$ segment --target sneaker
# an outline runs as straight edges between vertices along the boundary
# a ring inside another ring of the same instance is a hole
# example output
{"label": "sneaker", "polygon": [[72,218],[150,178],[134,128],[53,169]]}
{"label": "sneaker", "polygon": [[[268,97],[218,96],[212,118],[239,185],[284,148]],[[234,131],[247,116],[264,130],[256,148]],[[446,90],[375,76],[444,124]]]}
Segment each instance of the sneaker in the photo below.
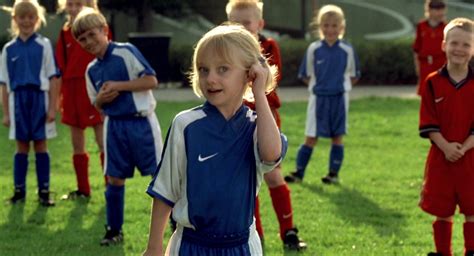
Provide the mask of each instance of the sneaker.
{"label": "sneaker", "polygon": [[297,228],[293,228],[286,231],[285,234],[283,242],[286,249],[299,251],[303,250],[307,248],[307,244],[302,240],[298,237],[297,232],[298,234],[298,230]]}
{"label": "sneaker", "polygon": [[303,178],[299,175],[298,175],[296,171],[294,172],[292,172],[288,175],[284,177],[284,180],[288,183],[301,183]]}
{"label": "sneaker", "polygon": [[40,206],[41,205],[45,207],[48,207],[55,206],[55,204],[54,200],[50,198],[50,191],[46,190],[40,190],[38,194]]}
{"label": "sneaker", "polygon": [[328,173],[328,175],[325,175],[327,176],[321,178],[321,181],[325,184],[335,184],[339,183],[338,175],[333,173]]}
{"label": "sneaker", "polygon": [[15,189],[14,191],[14,195],[6,201],[12,204],[20,203],[25,202],[25,196],[26,198],[25,192],[20,190],[21,189]]}
{"label": "sneaker", "polygon": [[440,253],[431,252],[426,255],[428,256],[444,256]]}
{"label": "sneaker", "polygon": [[61,200],[67,200],[84,199],[90,199],[90,195],[88,195],[84,193],[77,190],[71,192],[67,194],[66,194],[61,197]]}
{"label": "sneaker", "polygon": [[465,256],[474,256],[474,251],[470,250],[471,251],[467,251],[465,252]]}
{"label": "sneaker", "polygon": [[117,244],[122,242],[123,240],[123,235],[122,230],[112,230],[110,227],[106,226],[106,233],[100,243],[101,246],[108,246]]}

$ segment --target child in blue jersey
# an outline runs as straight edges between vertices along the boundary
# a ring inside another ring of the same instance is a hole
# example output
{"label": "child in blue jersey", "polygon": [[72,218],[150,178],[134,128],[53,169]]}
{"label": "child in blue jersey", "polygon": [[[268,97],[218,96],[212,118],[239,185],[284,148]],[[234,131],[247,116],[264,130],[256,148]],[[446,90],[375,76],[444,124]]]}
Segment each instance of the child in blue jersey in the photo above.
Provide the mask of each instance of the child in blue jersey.
{"label": "child in blue jersey", "polygon": [[17,151],[14,157],[14,195],[8,201],[12,203],[23,202],[26,196],[26,180],[28,165],[28,155],[31,141],[35,152],[39,202],[43,206],[54,206],[54,202],[49,196],[50,176],[50,160],[46,139],[56,137],[55,119],[59,72],[54,61],[54,55],[50,41],[36,32],[44,21],[44,8],[39,5],[37,1],[16,1],[12,9],[12,18],[11,31],[14,38],[4,46],[0,66],[0,87],[2,91],[3,115],[2,123],[10,128],[9,139],[16,140]]}
{"label": "child in blue jersey", "polygon": [[345,27],[345,19],[342,9],[334,5],[325,5],[320,10],[314,21],[319,28],[321,40],[311,43],[302,62],[298,76],[307,83],[310,94],[307,110],[306,129],[306,139],[299,149],[297,156],[296,171],[285,177],[286,182],[299,182],[303,179],[306,167],[319,137],[331,138],[332,142],[329,163],[329,173],[321,179],[324,184],[338,183],[338,174],[342,164],[344,155],[343,136],[346,132],[347,127],[349,102],[348,93],[360,75],[357,58],[354,49],[348,44],[341,40]]}
{"label": "child in blue jersey", "polygon": [[[243,27],[234,25],[224,25],[215,28],[204,35],[197,44],[194,54],[191,81],[195,94],[206,97],[206,102],[201,106],[181,112],[175,117],[168,133],[163,156],[154,178],[147,191],[154,198],[148,247],[143,255],[163,255],[163,234],[171,210],[178,227],[169,240],[166,255],[262,255],[261,243],[255,228],[253,215],[256,196],[264,174],[279,164],[286,151],[287,142],[284,136],[280,134],[266,98],[266,93],[274,87],[275,67],[271,68],[261,54],[259,43],[254,36]],[[243,104],[243,99],[251,96],[252,91],[257,110],[253,111]]]}
{"label": "child in blue jersey", "polygon": [[150,175],[154,173],[160,159],[162,148],[161,132],[155,112],[156,103],[151,90],[157,87],[158,83],[154,71],[142,55],[133,45],[126,43],[109,42],[108,35],[108,28],[105,17],[97,10],[90,8],[84,8],[75,19],[71,31],[81,47],[97,57],[88,66],[85,74],[88,94],[91,101],[105,116],[104,125],[105,173],[108,179],[105,195],[107,220],[106,233],[100,244],[106,246],[123,241],[122,227],[124,218],[125,179],[133,177],[135,166],[139,169],[142,175]]}

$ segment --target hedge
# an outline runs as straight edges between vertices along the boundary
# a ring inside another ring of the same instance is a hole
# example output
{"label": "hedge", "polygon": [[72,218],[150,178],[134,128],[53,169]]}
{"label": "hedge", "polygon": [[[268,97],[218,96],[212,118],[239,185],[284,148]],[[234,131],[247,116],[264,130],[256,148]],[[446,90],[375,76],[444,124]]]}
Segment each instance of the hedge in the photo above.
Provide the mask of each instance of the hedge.
{"label": "hedge", "polygon": [[[382,85],[393,84],[415,84],[417,79],[414,71],[413,58],[411,47],[412,40],[408,38],[399,40],[387,41],[354,41],[353,45],[359,57],[362,76],[358,84]],[[286,39],[279,42],[282,58],[282,80],[280,84],[282,86],[296,85],[301,83],[296,78],[299,65],[309,43],[303,40]],[[191,62],[194,46],[186,44],[178,44],[176,45],[171,45],[169,56],[170,72],[169,77],[171,81],[181,81],[187,85],[187,74],[190,69]],[[6,37],[0,37],[0,47],[9,39]]]}
{"label": "hedge", "polygon": [[[393,84],[415,84],[417,79],[414,71],[413,58],[411,47],[411,38],[391,41],[364,41],[354,42],[353,45],[359,57],[362,76],[358,84],[382,85]],[[297,78],[297,73],[299,65],[309,43],[303,40],[286,39],[279,42],[282,58],[282,77],[281,86],[286,86],[300,84]],[[193,46],[187,45],[172,45],[170,49],[170,64],[171,72],[170,76],[171,80],[182,81],[186,80],[185,73],[189,71],[192,57]]]}

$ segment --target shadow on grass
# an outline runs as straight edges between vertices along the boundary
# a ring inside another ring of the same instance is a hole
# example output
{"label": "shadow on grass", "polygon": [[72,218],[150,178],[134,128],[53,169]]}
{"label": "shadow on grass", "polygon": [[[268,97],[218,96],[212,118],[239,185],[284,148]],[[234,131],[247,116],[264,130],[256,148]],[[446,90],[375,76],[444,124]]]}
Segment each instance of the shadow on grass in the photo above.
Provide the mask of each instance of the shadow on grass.
{"label": "shadow on grass", "polygon": [[403,229],[406,225],[406,221],[404,215],[399,212],[389,209],[384,209],[377,203],[367,197],[358,190],[351,188],[347,188],[342,185],[337,185],[335,192],[329,192],[317,185],[303,183],[300,185],[319,195],[327,198],[337,207],[335,213],[339,215],[342,220],[346,221],[348,225],[357,226],[370,226],[381,236],[392,236],[401,237],[405,236]]}

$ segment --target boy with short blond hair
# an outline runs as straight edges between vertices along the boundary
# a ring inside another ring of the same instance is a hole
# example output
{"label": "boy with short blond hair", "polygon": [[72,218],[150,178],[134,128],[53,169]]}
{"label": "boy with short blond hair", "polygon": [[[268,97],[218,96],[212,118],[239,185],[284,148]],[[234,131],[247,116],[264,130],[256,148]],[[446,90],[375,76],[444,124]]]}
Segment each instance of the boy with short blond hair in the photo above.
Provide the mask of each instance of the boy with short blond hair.
{"label": "boy with short blond hair", "polygon": [[123,241],[122,227],[124,218],[125,179],[133,177],[135,166],[139,169],[142,175],[150,175],[154,173],[159,162],[162,148],[161,133],[158,121],[154,112],[156,103],[151,90],[157,87],[155,72],[137,49],[132,44],[111,42],[108,38],[108,27],[104,16],[95,9],[84,9],[73,22],[72,33],[83,49],[97,57],[88,66],[85,74],[88,94],[91,101],[105,116],[104,123],[104,142],[105,162],[104,171],[108,178],[108,182],[105,194],[107,219],[107,231],[100,245],[110,245]]}
{"label": "boy with short blond hair", "polygon": [[[226,7],[226,11],[229,21],[242,24],[259,42],[262,49],[262,53],[269,61],[270,65],[274,65],[278,68],[277,83],[281,78],[281,64],[280,51],[277,43],[274,39],[264,36],[260,33],[264,26],[263,13],[263,3],[258,0],[230,0]],[[293,224],[293,212],[291,203],[290,190],[282,176],[281,166],[277,165],[274,170],[264,175],[265,181],[268,185],[273,206],[276,213],[280,228],[280,237],[287,248],[294,250],[301,250],[307,247],[306,243],[297,236],[298,231]],[[274,118],[279,128],[281,128],[281,122],[278,110],[281,105],[280,100],[275,89],[266,96]],[[262,241],[264,237],[259,211],[259,201],[257,196],[255,212],[257,230]],[[254,102],[245,101],[246,105],[255,110]]]}
{"label": "boy with short blond hair", "polygon": [[465,222],[463,226],[465,256],[474,256],[474,189],[474,175],[473,171],[474,155],[474,106],[474,71],[468,66],[474,52],[474,24],[472,20],[465,18],[456,18],[447,24],[444,30],[444,39],[442,43],[442,48],[446,55],[447,64],[436,72],[430,74],[427,78],[421,92],[422,100],[420,110],[419,132],[421,137],[430,139],[432,143],[426,163],[425,174],[420,203],[422,210],[437,217],[432,225],[436,252],[427,255],[434,256],[452,256],[451,242],[453,218],[458,205],[461,213],[465,215]]}

